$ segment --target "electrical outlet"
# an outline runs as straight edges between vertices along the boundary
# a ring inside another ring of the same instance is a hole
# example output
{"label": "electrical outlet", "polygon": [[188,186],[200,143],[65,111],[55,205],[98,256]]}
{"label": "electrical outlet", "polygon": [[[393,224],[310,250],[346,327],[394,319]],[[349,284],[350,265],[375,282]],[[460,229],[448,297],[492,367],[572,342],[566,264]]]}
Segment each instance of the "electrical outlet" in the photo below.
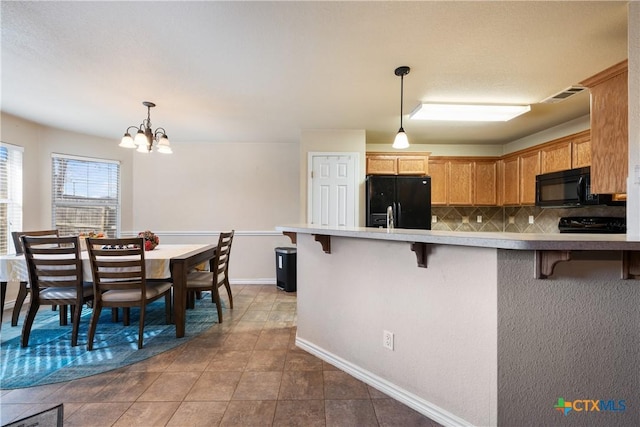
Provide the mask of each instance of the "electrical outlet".
{"label": "electrical outlet", "polygon": [[534,217],[533,215],[529,215],[529,216],[528,220],[529,224],[534,224]]}
{"label": "electrical outlet", "polygon": [[391,332],[384,330],[383,333],[383,347],[393,351],[394,347],[394,334]]}
{"label": "electrical outlet", "polygon": [[437,215],[432,215],[432,221],[430,222],[435,223],[437,223],[438,217],[437,219]]}
{"label": "electrical outlet", "polygon": [[482,216],[480,215],[478,215],[476,219],[477,221],[477,223],[482,223]]}

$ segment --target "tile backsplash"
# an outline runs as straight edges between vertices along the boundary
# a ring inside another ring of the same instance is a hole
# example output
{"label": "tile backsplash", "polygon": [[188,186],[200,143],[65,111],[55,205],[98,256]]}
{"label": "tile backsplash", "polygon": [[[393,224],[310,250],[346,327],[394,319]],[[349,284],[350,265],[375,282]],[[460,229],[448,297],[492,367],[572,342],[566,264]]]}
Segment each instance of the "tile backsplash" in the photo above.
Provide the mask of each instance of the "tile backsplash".
{"label": "tile backsplash", "polygon": [[524,206],[522,207],[432,207],[432,230],[455,231],[509,232],[524,233],[558,233],[558,222],[561,217],[578,216],[599,216],[626,217],[626,207],[618,207],[600,206],[562,209],[552,208],[541,208],[533,206]]}

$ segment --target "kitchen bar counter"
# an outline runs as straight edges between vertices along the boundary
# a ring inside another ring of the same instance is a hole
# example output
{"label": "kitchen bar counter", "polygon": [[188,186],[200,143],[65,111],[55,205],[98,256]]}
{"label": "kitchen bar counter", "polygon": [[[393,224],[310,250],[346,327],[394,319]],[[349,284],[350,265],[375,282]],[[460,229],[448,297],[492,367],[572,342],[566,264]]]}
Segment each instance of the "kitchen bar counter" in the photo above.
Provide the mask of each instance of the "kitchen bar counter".
{"label": "kitchen bar counter", "polygon": [[[640,425],[640,374],[640,281],[637,276],[640,242],[628,241],[624,235],[479,233],[363,228],[326,228],[301,224],[276,227],[297,244],[297,345],[443,425],[514,426]],[[579,404],[567,415],[555,408],[560,397],[566,402],[585,400],[603,401],[601,411],[593,413],[582,411]],[[393,333],[393,350],[383,347],[384,330]]]}
{"label": "kitchen bar counter", "polygon": [[631,241],[623,234],[583,234],[573,233],[559,234],[510,233],[498,232],[456,232],[419,230],[352,227],[321,227],[302,224],[278,226],[275,230],[292,233],[299,233],[381,240],[440,244],[522,250],[640,250],[640,241]]}

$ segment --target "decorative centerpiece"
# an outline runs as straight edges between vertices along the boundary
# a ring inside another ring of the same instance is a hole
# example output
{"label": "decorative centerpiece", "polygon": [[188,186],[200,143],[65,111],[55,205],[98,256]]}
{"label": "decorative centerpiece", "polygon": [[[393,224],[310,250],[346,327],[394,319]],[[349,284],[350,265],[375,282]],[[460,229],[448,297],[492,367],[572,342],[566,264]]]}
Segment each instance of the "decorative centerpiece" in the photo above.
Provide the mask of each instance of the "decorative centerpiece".
{"label": "decorative centerpiece", "polygon": [[89,238],[104,238],[105,236],[103,232],[99,232],[97,233],[94,231],[93,231],[86,233],[82,232],[79,234],[80,242],[80,249],[84,251],[85,250],[87,250],[86,239]]}
{"label": "decorative centerpiece", "polygon": [[144,239],[144,247],[145,251],[149,251],[155,249],[155,248],[159,243],[159,237],[157,236],[152,232],[148,230],[138,233],[138,237],[143,237]]}

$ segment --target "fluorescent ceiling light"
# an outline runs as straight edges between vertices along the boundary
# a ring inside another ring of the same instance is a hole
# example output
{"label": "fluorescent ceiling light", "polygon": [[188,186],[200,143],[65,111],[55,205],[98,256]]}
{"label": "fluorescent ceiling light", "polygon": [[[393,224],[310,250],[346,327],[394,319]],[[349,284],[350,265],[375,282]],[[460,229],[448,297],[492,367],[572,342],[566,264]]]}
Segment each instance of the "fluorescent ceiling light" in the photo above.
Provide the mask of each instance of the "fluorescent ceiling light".
{"label": "fluorescent ceiling light", "polygon": [[508,121],[531,110],[529,105],[484,105],[462,104],[448,104],[422,103],[416,107],[410,115],[410,119],[419,120],[448,121]]}

